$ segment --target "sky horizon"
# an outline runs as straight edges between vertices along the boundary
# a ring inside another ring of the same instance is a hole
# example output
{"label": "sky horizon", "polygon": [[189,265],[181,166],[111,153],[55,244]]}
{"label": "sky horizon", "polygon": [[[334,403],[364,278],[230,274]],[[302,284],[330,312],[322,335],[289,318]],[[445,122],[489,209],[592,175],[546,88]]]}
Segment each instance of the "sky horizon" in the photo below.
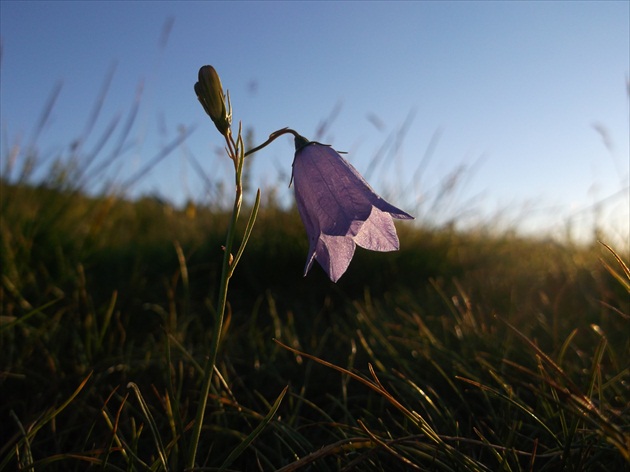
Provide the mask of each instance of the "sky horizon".
{"label": "sky horizon", "polygon": [[[72,143],[89,131],[91,114],[109,74],[113,73],[101,111],[82,148],[88,156],[115,117],[120,117],[109,144],[96,158],[92,166],[109,165],[100,182],[125,182],[144,169],[184,128],[192,134],[131,187],[128,196],[157,195],[180,205],[188,199],[204,202],[213,196],[204,180],[231,182],[231,163],[219,153],[223,143],[192,92],[199,66],[213,64],[230,93],[236,126],[240,119],[259,145],[271,132],[288,125],[308,138],[334,145],[392,203],[427,220],[439,223],[500,217],[528,232],[543,230],[558,234],[573,225],[587,231],[595,219],[623,236],[629,232],[630,94],[630,2],[323,2],[31,2],[1,1],[0,8],[2,51],[0,75],[2,172],[4,176],[10,149],[18,144],[25,150],[33,139],[48,165],[58,155],[70,156]],[[277,187],[278,198],[287,203],[293,201],[293,190],[288,188],[293,150],[290,138],[282,138],[253,157],[251,171],[252,186]],[[113,149],[138,98],[138,111],[118,161],[107,163],[108,152]],[[62,85],[45,128],[36,135],[38,119],[58,83]],[[26,150],[13,167],[15,175],[25,160]],[[198,175],[197,162],[206,176]]]}

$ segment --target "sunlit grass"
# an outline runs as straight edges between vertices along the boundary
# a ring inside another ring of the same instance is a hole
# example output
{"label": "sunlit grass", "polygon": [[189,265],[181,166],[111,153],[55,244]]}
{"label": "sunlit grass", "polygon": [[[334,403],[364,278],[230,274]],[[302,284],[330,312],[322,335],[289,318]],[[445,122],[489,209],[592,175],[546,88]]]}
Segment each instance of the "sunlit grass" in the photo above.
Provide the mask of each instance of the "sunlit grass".
{"label": "sunlit grass", "polygon": [[[628,462],[628,280],[622,265],[603,246],[577,247],[504,235],[480,235],[400,226],[401,252],[383,255],[360,251],[347,275],[335,286],[320,271],[301,278],[306,245],[296,212],[270,207],[261,211],[256,232],[233,283],[228,321],[197,458],[206,467],[219,467],[252,431],[257,434],[231,466],[233,470],[527,470],[621,470]],[[2,244],[2,469],[83,469],[90,463],[109,470],[148,469],[180,470],[197,399],[200,374],[212,323],[212,305],[221,256],[220,244],[229,216],[199,207],[194,217],[149,199],[134,203],[110,198],[96,198],[4,183],[3,187]]]}

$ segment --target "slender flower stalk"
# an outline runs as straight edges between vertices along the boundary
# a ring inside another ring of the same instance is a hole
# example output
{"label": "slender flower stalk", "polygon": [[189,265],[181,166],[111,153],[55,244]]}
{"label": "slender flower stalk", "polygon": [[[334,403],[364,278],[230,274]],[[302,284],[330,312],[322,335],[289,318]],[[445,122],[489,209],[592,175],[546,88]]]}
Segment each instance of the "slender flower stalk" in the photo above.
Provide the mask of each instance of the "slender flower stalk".
{"label": "slender flower stalk", "polygon": [[218,130],[225,138],[228,157],[233,161],[235,170],[235,196],[231,218],[226,237],[221,276],[209,353],[206,360],[199,402],[193,427],[188,456],[188,466],[191,470],[195,465],[197,450],[202,427],[213,374],[218,353],[225,314],[229,281],[251,232],[260,201],[260,194],[258,194],[244,237],[238,252],[238,258],[234,258],[232,251],[234,244],[237,223],[240,215],[243,194],[242,173],[245,156],[240,124],[236,141],[231,132],[231,117],[226,110],[225,105],[221,106],[223,94],[218,76],[211,66],[203,66],[200,71],[199,76],[200,82],[195,83],[195,91],[206,112],[210,115]]}
{"label": "slender flower stalk", "polygon": [[225,140],[227,156],[233,161],[235,173],[235,194],[232,214],[225,241],[223,262],[210,348],[205,364],[200,395],[188,450],[187,469],[195,469],[197,450],[223,329],[229,283],[253,229],[260,202],[259,190],[241,242],[235,256],[232,254],[243,197],[242,175],[245,158],[268,145],[280,136],[288,133],[294,135],[296,147],[293,169],[297,206],[309,237],[310,247],[305,270],[305,276],[316,259],[335,283],[346,270],[352,258],[356,244],[374,251],[390,251],[398,249],[398,240],[392,218],[411,219],[410,215],[391,205],[375,194],[355,169],[330,147],[319,143],[310,142],[291,129],[284,128],[272,133],[264,143],[245,152],[240,122],[236,138],[232,135],[231,122],[231,106],[228,93],[226,104],[220,79],[213,66],[203,66],[199,72],[199,81],[193,86],[199,101]]}
{"label": "slender flower stalk", "polygon": [[208,356],[205,363],[199,402],[197,409],[188,451],[187,468],[191,470],[195,467],[197,451],[213,374],[218,354],[225,315],[229,282],[244,250],[253,229],[260,203],[260,191],[259,189],[244,232],[243,238],[235,256],[232,252],[236,235],[236,228],[240,216],[243,194],[242,174],[245,158],[268,145],[281,135],[288,133],[299,136],[295,131],[285,128],[272,133],[264,143],[245,153],[240,122],[236,138],[233,137],[231,126],[231,107],[228,93],[228,104],[226,108],[221,82],[218,75],[212,66],[203,66],[199,72],[199,80],[195,85],[194,89],[200,102],[220,133],[225,137],[227,155],[233,161],[235,173],[235,194],[232,213],[225,241],[222,268],[213,329]]}

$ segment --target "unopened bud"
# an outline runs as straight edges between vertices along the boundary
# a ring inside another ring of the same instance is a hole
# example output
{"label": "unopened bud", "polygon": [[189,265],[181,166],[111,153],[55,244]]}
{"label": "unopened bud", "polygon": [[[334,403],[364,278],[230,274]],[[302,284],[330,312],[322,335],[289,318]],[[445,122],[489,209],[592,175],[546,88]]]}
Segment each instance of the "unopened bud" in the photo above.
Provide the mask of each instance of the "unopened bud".
{"label": "unopened bud", "polygon": [[231,113],[226,108],[225,100],[220,79],[215,69],[211,65],[207,65],[200,68],[198,78],[199,82],[195,83],[194,89],[198,99],[206,112],[210,117],[221,134],[225,136],[231,125]]}

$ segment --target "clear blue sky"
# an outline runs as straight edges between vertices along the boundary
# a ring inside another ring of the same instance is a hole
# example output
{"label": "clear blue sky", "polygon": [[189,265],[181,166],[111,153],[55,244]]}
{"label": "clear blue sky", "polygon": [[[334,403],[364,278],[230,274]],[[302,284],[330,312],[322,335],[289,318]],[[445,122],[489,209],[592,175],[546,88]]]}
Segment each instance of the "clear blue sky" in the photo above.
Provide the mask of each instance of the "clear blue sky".
{"label": "clear blue sky", "polygon": [[[216,153],[222,142],[196,100],[192,89],[200,65],[214,64],[231,96],[235,120],[254,130],[256,143],[263,141],[270,132],[288,125],[312,140],[320,123],[338,109],[338,113],[320,140],[348,152],[346,156],[379,192],[407,211],[439,221],[469,210],[472,219],[502,211],[507,221],[520,221],[528,228],[589,224],[593,204],[616,194],[597,215],[623,231],[628,231],[630,20],[629,2],[82,2],[0,2],[2,48],[1,83],[2,156],[4,169],[8,146],[28,144],[47,99],[58,81],[63,85],[48,125],[36,142],[44,156],[66,149],[83,132],[104,80],[113,63],[117,64],[102,114],[85,148],[90,150],[115,114],[129,112],[141,80],[144,84],[141,105],[124,159],[117,161],[107,175],[120,182],[144,166],[164,144],[175,138],[179,126],[197,127],[190,138],[133,187],[130,194],[158,194],[177,202],[207,199],[203,183],[189,161],[194,155],[212,180],[231,179],[230,163]],[[293,153],[291,139],[282,139],[255,156],[252,171],[255,185],[280,185],[277,190],[280,199],[293,198],[287,187]],[[432,207],[443,181],[461,165],[468,166],[450,207]],[[422,160],[437,130],[440,138],[428,162]],[[410,114],[414,116],[403,139],[393,139]],[[160,46],[167,19],[174,19],[165,47]],[[394,141],[382,159],[374,161],[380,147]]]}

